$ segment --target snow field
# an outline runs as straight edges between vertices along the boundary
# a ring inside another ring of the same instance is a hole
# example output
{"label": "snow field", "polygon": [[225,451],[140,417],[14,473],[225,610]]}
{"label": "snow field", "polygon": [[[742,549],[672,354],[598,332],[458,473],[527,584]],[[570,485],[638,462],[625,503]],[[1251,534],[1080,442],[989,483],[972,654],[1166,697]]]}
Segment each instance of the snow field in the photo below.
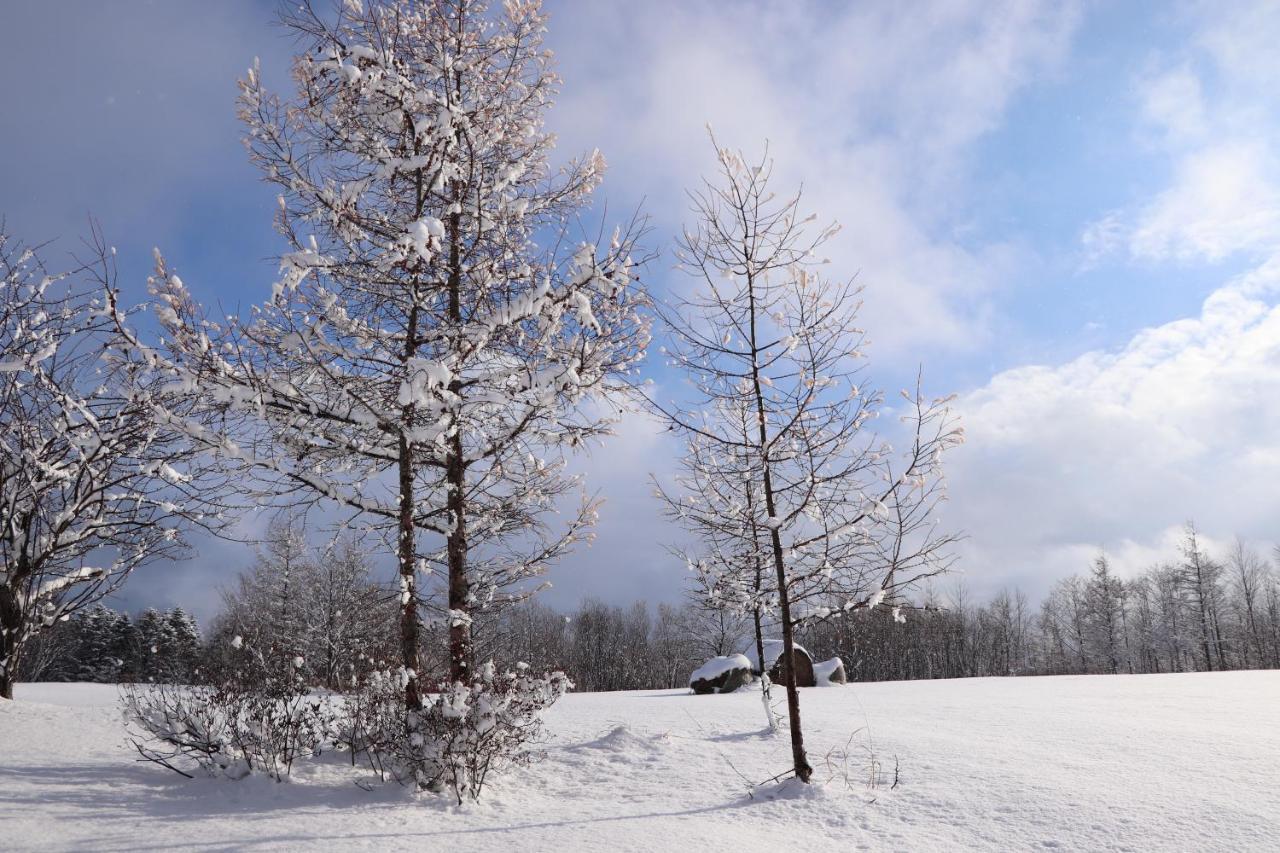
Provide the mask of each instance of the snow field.
{"label": "snow field", "polygon": [[[123,737],[112,686],[81,684],[20,685],[16,703],[0,703],[0,818],[6,850],[511,850],[528,851],[769,850],[1280,850],[1280,674],[1275,671],[1208,674],[1015,678],[864,684],[802,691],[803,721],[819,785],[767,784],[749,796],[744,778],[758,782],[787,769],[789,752],[786,735],[768,736],[756,691],[696,697],[680,690],[568,695],[547,714],[546,760],[497,777],[481,803],[456,807],[444,798],[414,795],[391,784],[366,793],[341,754],[299,767],[294,782],[186,780],[153,765],[136,763]],[[882,784],[868,789],[868,747],[881,764]],[[896,756],[901,783],[890,790]]]}

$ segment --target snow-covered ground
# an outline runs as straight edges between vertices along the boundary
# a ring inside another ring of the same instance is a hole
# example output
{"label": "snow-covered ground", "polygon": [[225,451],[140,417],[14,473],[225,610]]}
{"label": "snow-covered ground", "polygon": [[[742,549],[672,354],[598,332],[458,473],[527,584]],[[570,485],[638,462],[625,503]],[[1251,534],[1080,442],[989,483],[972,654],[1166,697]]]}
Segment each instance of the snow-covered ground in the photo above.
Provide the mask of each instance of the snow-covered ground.
{"label": "snow-covered ground", "polygon": [[[293,782],[185,780],[154,765],[136,763],[122,739],[114,688],[100,685],[20,685],[17,702],[0,702],[0,849],[7,850],[331,850],[658,851],[957,850],[1279,850],[1280,846],[1280,672],[1235,672],[1164,676],[1097,676],[884,683],[804,690],[802,710],[820,785],[800,793],[791,786],[764,786],[751,798],[741,777],[762,781],[787,767],[786,738],[765,735],[758,693],[694,696],[678,691],[569,695],[549,713],[547,759],[497,780],[481,803],[458,807],[389,786],[369,793],[354,786],[350,769],[333,762],[302,769]],[[875,789],[866,787],[866,732],[887,778]],[[847,768],[824,757],[854,735]],[[890,790],[895,756],[901,773],[897,790]]]}

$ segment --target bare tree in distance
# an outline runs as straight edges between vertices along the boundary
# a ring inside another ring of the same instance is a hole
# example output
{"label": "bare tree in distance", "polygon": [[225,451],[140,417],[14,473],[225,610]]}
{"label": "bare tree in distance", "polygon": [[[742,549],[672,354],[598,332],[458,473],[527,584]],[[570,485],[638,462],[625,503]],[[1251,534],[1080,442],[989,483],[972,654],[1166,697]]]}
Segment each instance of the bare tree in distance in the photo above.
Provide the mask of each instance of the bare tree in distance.
{"label": "bare tree in distance", "polygon": [[1198,531],[1192,522],[1185,524],[1182,550],[1183,560],[1178,569],[1178,580],[1193,604],[1198,628],[1198,640],[1203,655],[1205,667],[1208,671],[1213,671],[1216,656],[1219,670],[1224,668],[1221,639],[1217,631],[1218,583],[1223,573],[1223,567],[1205,552],[1200,544]]}
{"label": "bare tree in distance", "polygon": [[1262,666],[1264,659],[1262,632],[1259,626],[1259,618],[1266,575],[1266,567],[1263,559],[1238,536],[1232,546],[1227,562],[1240,610],[1240,621],[1243,635],[1241,649],[1245,668],[1253,665]]}
{"label": "bare tree in distance", "polygon": [[320,546],[310,547],[303,518],[282,513],[273,519],[259,545],[255,563],[238,577],[235,584],[222,592],[222,611],[212,626],[211,659],[223,664],[232,654],[225,646],[235,642],[273,657],[302,660],[296,667],[310,683],[336,690],[352,688],[353,679],[385,664],[389,639],[386,628],[398,609],[391,606],[391,590],[372,580],[370,564],[358,542],[348,535],[339,535]]}

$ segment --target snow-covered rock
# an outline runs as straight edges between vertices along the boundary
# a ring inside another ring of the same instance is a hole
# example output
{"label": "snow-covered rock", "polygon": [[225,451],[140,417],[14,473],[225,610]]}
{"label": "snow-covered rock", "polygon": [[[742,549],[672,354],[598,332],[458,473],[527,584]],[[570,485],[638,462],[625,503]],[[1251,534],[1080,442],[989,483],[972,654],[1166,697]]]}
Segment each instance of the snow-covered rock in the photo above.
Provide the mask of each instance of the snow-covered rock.
{"label": "snow-covered rock", "polygon": [[689,683],[691,688],[696,694],[729,693],[750,682],[752,675],[752,664],[742,653],[733,655],[713,657],[692,673]]}
{"label": "snow-covered rock", "polygon": [[838,684],[846,684],[848,680],[842,660],[838,656],[826,661],[816,662],[813,666],[816,686],[832,686]]}
{"label": "snow-covered rock", "polygon": [[[783,652],[783,640],[771,639],[762,641],[765,666],[761,667],[754,645],[742,652],[750,663],[753,673],[767,672],[773,682],[780,684],[784,683],[784,673],[778,664]],[[796,670],[797,685],[803,687],[815,686],[813,658],[808,651],[798,644],[793,644],[795,658],[797,659]]]}

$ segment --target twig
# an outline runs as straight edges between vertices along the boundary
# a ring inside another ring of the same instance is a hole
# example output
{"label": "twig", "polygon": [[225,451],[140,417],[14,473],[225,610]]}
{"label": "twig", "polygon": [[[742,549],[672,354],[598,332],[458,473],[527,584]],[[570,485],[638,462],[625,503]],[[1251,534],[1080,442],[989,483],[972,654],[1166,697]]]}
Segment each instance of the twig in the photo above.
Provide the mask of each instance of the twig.
{"label": "twig", "polygon": [[137,762],[148,762],[157,764],[170,770],[188,779],[194,779],[194,776],[174,766],[163,757],[153,754],[148,753],[140,743],[136,741],[131,742],[142,758],[134,760]]}

